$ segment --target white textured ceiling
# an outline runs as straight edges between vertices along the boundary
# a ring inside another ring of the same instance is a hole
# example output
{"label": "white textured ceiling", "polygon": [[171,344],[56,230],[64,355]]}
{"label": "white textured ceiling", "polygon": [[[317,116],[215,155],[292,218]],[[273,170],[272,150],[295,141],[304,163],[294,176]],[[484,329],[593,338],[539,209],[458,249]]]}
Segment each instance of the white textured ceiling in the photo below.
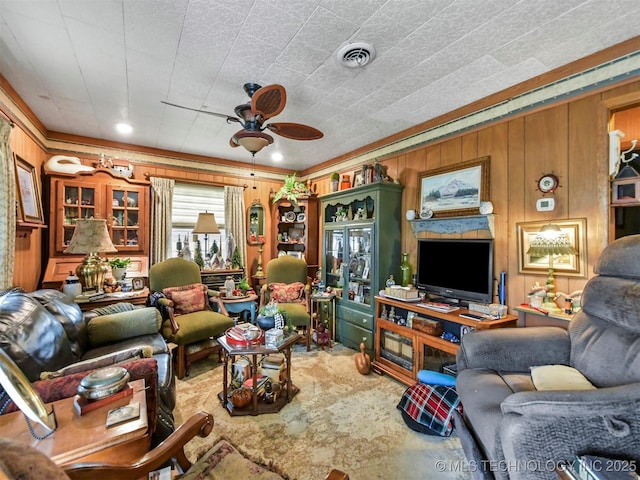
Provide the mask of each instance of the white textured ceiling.
{"label": "white textured ceiling", "polygon": [[[231,115],[235,106],[248,100],[241,86],[247,82],[284,84],[288,95],[287,107],[273,121],[304,123],[320,129],[326,135],[320,140],[302,142],[276,136],[276,143],[256,154],[256,163],[299,171],[343,154],[640,34],[640,1],[636,0],[97,0],[0,0],[0,72],[50,131],[252,163],[250,154],[241,148],[230,148],[229,137],[241,127],[219,118],[162,105],[160,100]],[[337,64],[336,53],[343,45],[362,40],[375,46],[377,58],[363,69],[349,69]],[[135,132],[125,140],[114,131],[115,123],[128,120]],[[275,165],[269,156],[278,150],[285,158]]]}

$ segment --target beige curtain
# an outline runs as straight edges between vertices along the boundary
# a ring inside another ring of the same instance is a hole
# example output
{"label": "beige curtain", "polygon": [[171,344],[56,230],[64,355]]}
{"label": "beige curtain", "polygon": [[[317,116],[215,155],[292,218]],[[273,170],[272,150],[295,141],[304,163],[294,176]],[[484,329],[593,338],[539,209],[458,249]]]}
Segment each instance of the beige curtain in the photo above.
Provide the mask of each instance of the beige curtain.
{"label": "beige curtain", "polygon": [[[244,187],[238,187],[224,186],[225,200],[225,228],[227,233],[233,236],[235,246],[237,246],[241,257],[242,264],[245,269],[245,273],[249,275],[248,267],[246,264],[246,235],[244,197]],[[231,256],[233,252],[228,253]]]}
{"label": "beige curtain", "polygon": [[175,183],[174,179],[151,177],[151,223],[150,246],[150,265],[160,262],[169,257],[172,224],[171,220],[172,216],[172,210],[173,192]]}
{"label": "beige curtain", "polygon": [[14,161],[9,142],[9,138],[12,127],[11,123],[0,117],[0,289],[5,289],[11,287],[13,282],[15,251],[16,220],[16,190]]}

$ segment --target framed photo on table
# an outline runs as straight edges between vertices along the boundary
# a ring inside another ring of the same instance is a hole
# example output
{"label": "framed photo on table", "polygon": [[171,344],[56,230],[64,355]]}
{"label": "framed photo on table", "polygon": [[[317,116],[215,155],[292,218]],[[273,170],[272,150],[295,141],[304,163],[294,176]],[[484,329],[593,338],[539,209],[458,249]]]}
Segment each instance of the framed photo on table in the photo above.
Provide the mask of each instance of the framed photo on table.
{"label": "framed photo on table", "polygon": [[443,217],[479,214],[480,201],[489,201],[489,185],[490,157],[486,156],[466,162],[422,172],[418,175],[420,179],[418,204],[421,212],[433,212],[433,217]]}
{"label": "framed photo on table", "polygon": [[39,185],[35,168],[19,156],[14,154],[14,159],[16,176],[18,211],[19,220],[30,223],[44,223],[42,204]]}

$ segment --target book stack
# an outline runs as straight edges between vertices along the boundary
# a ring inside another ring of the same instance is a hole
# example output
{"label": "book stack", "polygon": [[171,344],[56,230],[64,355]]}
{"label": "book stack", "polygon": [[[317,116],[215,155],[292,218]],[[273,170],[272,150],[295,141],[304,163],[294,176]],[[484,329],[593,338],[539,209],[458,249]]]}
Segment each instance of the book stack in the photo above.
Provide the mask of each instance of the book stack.
{"label": "book stack", "polygon": [[272,382],[281,382],[284,374],[285,366],[284,361],[284,357],[280,355],[268,355],[263,359],[262,364],[262,373],[266,376],[270,378]]}

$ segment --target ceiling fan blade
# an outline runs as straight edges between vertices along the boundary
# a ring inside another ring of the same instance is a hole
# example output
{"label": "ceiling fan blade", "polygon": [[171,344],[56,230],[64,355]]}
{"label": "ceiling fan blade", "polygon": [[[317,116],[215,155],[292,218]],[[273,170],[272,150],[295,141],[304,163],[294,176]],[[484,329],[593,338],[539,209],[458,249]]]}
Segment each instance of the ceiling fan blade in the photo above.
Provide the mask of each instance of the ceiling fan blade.
{"label": "ceiling fan blade", "polygon": [[284,122],[279,122],[277,123],[272,123],[266,126],[269,130],[283,137],[298,140],[313,140],[323,138],[323,133],[315,128],[303,124]]}
{"label": "ceiling fan blade", "polygon": [[161,103],[171,106],[197,112],[219,117],[224,118],[229,122],[236,122],[240,123],[240,119],[235,117],[224,114],[203,110],[196,109],[180,105],[179,105],[164,101],[161,101]]}
{"label": "ceiling fan blade", "polygon": [[265,119],[273,117],[279,114],[284,108],[286,104],[286,93],[284,87],[278,84],[273,84],[261,88],[256,91],[251,98],[251,110],[259,114]]}

